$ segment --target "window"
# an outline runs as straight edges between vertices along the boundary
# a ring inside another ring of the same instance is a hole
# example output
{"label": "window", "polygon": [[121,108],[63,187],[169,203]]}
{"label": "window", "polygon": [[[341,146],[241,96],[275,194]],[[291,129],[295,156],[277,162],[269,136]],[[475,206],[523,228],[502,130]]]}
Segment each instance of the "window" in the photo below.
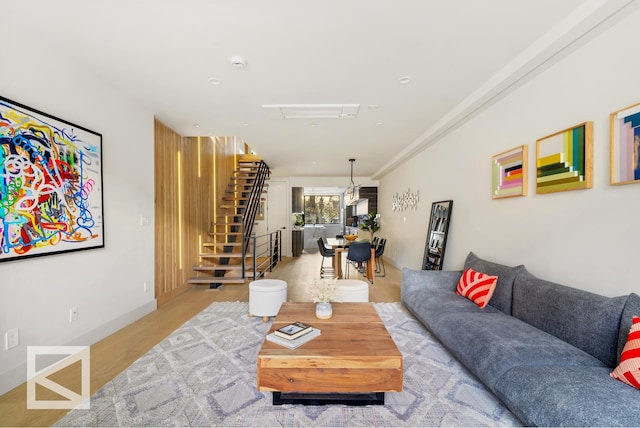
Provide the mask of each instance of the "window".
{"label": "window", "polygon": [[340,224],[340,195],[304,195],[304,202],[305,224]]}

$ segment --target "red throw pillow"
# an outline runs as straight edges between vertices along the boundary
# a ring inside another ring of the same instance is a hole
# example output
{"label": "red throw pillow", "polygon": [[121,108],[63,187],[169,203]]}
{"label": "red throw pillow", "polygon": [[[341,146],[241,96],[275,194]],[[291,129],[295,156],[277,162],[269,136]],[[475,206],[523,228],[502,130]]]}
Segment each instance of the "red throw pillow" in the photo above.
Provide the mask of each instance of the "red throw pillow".
{"label": "red throw pillow", "polygon": [[498,277],[489,275],[479,272],[477,272],[470,268],[464,271],[458,283],[456,293],[471,300],[481,308],[485,307],[493,295],[497,282]]}
{"label": "red throw pillow", "polygon": [[614,378],[630,385],[640,390],[640,317],[634,316],[632,319],[632,325],[629,332],[627,340],[621,355],[619,364],[610,375]]}

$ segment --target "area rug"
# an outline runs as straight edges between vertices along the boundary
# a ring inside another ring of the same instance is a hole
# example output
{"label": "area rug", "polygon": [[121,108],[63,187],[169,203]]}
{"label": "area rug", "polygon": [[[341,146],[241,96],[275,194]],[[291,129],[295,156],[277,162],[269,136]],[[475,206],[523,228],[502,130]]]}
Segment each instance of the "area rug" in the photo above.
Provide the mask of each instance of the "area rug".
{"label": "area rug", "polygon": [[256,388],[256,362],[258,351],[271,324],[248,316],[248,302],[218,302],[211,305],[175,331],[92,396],[89,410],[74,409],[58,422],[56,426],[280,426],[286,427],[317,426],[331,427],[356,426],[519,426],[520,422],[487,390],[468,372],[398,303],[376,303],[375,307],[404,357],[404,386],[402,392],[385,394],[385,405],[351,407],[342,405],[312,406],[293,405],[273,406],[271,392],[259,392]]}

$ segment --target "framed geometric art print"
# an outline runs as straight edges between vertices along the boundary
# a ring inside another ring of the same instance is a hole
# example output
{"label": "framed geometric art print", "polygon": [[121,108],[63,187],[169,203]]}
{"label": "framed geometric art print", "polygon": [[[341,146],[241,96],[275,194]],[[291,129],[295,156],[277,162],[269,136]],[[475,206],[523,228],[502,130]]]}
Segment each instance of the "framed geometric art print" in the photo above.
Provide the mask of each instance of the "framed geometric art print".
{"label": "framed geometric art print", "polygon": [[492,157],[492,198],[497,199],[527,195],[527,160],[528,152],[526,144],[496,155]]}
{"label": "framed geometric art print", "polygon": [[591,188],[593,181],[593,161],[592,156],[593,122],[586,122],[542,138],[536,141],[536,193],[539,194]]}
{"label": "framed geometric art print", "polygon": [[102,173],[102,135],[95,132],[4,98],[0,97],[0,262],[101,247],[104,245]]}
{"label": "framed geometric art print", "polygon": [[638,103],[610,114],[610,181],[612,185],[621,184],[640,183],[640,103]]}

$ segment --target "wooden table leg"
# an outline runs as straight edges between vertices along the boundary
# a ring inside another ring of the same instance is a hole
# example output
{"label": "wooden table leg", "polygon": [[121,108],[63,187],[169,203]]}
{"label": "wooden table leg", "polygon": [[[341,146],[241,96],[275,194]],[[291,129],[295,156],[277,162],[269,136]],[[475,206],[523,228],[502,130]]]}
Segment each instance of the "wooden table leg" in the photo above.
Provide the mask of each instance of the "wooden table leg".
{"label": "wooden table leg", "polygon": [[369,261],[367,263],[366,271],[366,275],[369,280],[373,284],[374,279],[375,275],[375,248],[372,247],[371,252],[371,257]]}
{"label": "wooden table leg", "polygon": [[344,249],[340,248],[336,248],[335,250],[333,262],[337,280],[338,279],[342,279],[342,267],[341,256]]}

